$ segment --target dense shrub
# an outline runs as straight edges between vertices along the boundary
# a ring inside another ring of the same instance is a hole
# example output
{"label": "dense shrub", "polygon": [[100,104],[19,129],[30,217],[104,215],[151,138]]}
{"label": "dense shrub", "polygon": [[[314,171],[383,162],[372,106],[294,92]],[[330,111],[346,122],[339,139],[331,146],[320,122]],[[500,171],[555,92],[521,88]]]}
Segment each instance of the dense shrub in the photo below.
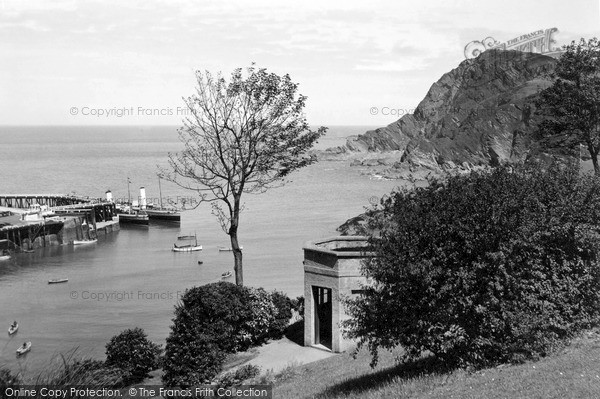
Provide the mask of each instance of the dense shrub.
{"label": "dense shrub", "polygon": [[273,291],[271,294],[271,299],[276,311],[274,318],[269,330],[269,335],[271,338],[278,339],[283,336],[289,324],[292,314],[292,302],[288,296],[278,291]]}
{"label": "dense shrub", "polygon": [[252,320],[251,297],[248,288],[225,282],[219,282],[189,289],[185,292],[175,310],[175,316],[167,342],[164,363],[163,383],[168,386],[188,386],[209,383],[221,370],[226,354],[247,349],[252,341],[247,337],[248,331],[247,327]]}
{"label": "dense shrub", "polygon": [[261,344],[269,338],[269,333],[275,321],[275,316],[277,312],[277,309],[273,303],[272,294],[271,294],[262,288],[248,288],[250,296],[250,303],[249,303],[252,314],[251,318],[243,328],[246,332],[245,337],[249,345],[248,346]]}
{"label": "dense shrub", "polygon": [[160,346],[150,341],[142,328],[135,328],[133,329],[128,329],[113,337],[106,345],[106,356],[107,354],[106,366],[120,368],[127,376],[127,382],[140,382],[147,376],[149,372],[158,368],[159,361],[161,350]]}
{"label": "dense shrub", "polygon": [[378,348],[405,347],[407,359],[415,359],[427,350],[453,365],[484,366],[507,361],[518,361],[542,356],[563,344],[577,332],[598,322],[600,313],[600,269],[597,256],[600,245],[598,230],[600,222],[600,181],[592,176],[579,177],[577,170],[553,168],[545,171],[534,168],[499,168],[492,172],[451,177],[444,182],[433,180],[427,188],[397,191],[383,201],[370,228],[381,231],[370,239],[377,255],[363,265],[363,273],[373,281],[358,299],[348,301],[348,310],[353,318],[345,322],[347,336],[370,348],[376,364]]}
{"label": "dense shrub", "polygon": [[261,288],[249,288],[226,282],[220,282],[188,289],[175,309],[175,316],[167,342],[164,360],[163,382],[168,386],[188,386],[210,382],[221,370],[226,354],[246,350],[255,345],[263,343],[273,331],[278,331],[286,316],[284,295],[280,293],[270,293]]}

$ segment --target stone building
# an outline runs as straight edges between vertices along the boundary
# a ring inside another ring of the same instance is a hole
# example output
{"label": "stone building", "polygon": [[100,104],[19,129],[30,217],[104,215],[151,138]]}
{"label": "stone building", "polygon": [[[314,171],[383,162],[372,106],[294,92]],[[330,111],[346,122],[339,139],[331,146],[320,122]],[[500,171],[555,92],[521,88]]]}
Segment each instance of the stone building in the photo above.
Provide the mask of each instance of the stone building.
{"label": "stone building", "polygon": [[366,237],[356,236],[337,236],[309,242],[304,247],[304,289],[305,307],[304,342],[305,346],[314,346],[340,353],[348,348],[349,342],[342,337],[340,326],[340,322],[347,318],[342,302],[345,297],[353,297],[360,293],[361,289],[367,282],[366,278],[360,274],[361,260],[373,256],[368,250]]}

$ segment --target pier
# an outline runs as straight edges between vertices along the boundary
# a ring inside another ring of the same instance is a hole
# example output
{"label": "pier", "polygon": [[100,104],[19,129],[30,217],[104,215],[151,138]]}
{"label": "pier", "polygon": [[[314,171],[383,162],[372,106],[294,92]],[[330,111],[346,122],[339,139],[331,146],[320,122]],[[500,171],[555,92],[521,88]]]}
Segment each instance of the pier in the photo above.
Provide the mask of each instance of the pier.
{"label": "pier", "polygon": [[68,243],[74,240],[83,240],[96,238],[100,235],[108,234],[119,229],[115,205],[112,201],[71,195],[43,194],[0,194],[0,249],[24,250],[30,250],[36,247],[44,247],[48,245],[58,245]]}

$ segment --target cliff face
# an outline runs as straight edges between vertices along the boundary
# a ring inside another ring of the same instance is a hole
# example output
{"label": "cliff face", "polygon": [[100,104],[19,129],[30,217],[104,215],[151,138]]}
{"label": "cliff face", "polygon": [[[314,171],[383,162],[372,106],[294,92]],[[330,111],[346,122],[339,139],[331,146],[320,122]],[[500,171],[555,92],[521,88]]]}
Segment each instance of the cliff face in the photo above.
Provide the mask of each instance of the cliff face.
{"label": "cliff face", "polygon": [[[364,154],[366,159],[353,162],[369,167],[376,153],[393,153],[395,158],[392,167],[387,169],[387,174],[397,178],[423,170],[438,171],[458,168],[469,169],[475,166],[493,166],[505,162],[519,162],[533,156],[545,156],[544,146],[535,140],[533,134],[541,118],[534,113],[533,103],[539,92],[553,84],[552,75],[557,60],[544,55],[514,51],[488,50],[477,58],[463,61],[457,68],[442,76],[431,88],[412,115],[406,115],[394,123],[348,140],[345,146],[327,150],[331,153]],[[390,165],[389,158],[385,164]]]}

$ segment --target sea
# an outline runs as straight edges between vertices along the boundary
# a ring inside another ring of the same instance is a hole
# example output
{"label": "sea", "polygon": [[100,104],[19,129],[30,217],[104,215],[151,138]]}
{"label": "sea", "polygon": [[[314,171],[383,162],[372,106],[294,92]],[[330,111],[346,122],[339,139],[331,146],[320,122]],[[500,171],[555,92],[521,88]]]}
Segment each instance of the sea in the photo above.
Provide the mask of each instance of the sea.
{"label": "sea", "polygon": [[[120,231],[100,238],[97,244],[86,246],[63,245],[37,249],[34,253],[17,254],[10,261],[0,263],[0,326],[5,332],[0,334],[0,366],[31,376],[65,357],[105,359],[105,344],[111,337],[128,328],[142,327],[153,342],[165,345],[178,299],[186,289],[221,280],[221,274],[233,269],[233,253],[217,251],[219,246],[229,246],[229,237],[223,232],[208,203],[198,203],[197,194],[163,180],[161,184],[163,198],[176,205],[186,207],[180,224],[152,224],[147,228],[122,226]],[[135,199],[143,186],[150,201],[157,203],[159,195],[158,169],[167,166],[168,154],[183,150],[175,126],[55,126],[16,127],[0,126],[0,194],[74,194],[99,198],[109,189],[115,199],[128,198],[128,178],[131,196]],[[399,182],[372,178],[365,169],[350,166],[348,161],[322,161],[291,174],[288,184],[260,194],[244,194],[239,236],[243,251],[244,285],[283,291],[292,298],[303,294],[303,247],[306,242],[338,234],[335,229],[348,219],[361,213],[373,202],[394,189]],[[343,144],[348,136],[364,133],[371,126],[332,126],[315,148],[322,149]],[[195,235],[203,248],[201,252],[175,253],[170,250],[178,235]],[[17,358],[14,351],[25,341],[32,341],[32,351],[25,356]],[[7,330],[13,319],[20,323],[19,332],[9,337]],[[68,283],[48,285],[48,279],[68,277]]]}

